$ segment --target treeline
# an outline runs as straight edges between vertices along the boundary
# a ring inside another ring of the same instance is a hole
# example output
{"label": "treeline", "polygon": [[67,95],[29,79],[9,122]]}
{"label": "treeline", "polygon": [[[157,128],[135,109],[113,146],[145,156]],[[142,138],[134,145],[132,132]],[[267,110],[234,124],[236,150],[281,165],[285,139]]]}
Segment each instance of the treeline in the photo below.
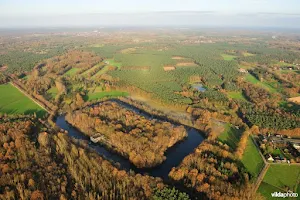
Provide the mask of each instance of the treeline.
{"label": "treeline", "polygon": [[139,168],[146,167],[152,167],[162,163],[165,159],[164,152],[170,147],[187,136],[186,129],[182,126],[175,126],[168,122],[163,122],[153,119],[151,120],[144,117],[113,102],[108,102],[99,103],[100,104],[89,109],[77,111],[73,113],[69,113],[66,117],[67,121],[89,136],[99,135],[100,142],[114,149],[121,154],[129,158],[130,161]]}
{"label": "treeline", "polygon": [[8,82],[9,80],[9,78],[7,76],[0,72],[0,84],[4,84]]}

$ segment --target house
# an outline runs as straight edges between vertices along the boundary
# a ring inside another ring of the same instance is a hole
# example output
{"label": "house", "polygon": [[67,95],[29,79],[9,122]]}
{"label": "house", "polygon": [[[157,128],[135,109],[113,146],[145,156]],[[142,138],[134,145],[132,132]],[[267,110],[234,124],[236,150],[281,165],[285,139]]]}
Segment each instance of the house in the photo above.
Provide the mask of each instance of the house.
{"label": "house", "polygon": [[296,150],[298,150],[299,153],[300,151],[300,144],[298,144],[294,143],[293,146]]}
{"label": "house", "polygon": [[242,73],[247,73],[249,72],[245,69],[241,68],[239,68],[239,72]]}
{"label": "house", "polygon": [[273,157],[269,154],[267,160],[270,162],[274,162],[274,161]]}

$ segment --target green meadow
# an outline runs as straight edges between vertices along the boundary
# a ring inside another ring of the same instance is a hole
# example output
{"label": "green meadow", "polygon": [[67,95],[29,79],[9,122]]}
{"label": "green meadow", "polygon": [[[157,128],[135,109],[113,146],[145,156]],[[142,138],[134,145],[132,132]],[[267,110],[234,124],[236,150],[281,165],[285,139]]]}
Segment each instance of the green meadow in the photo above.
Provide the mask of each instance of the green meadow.
{"label": "green meadow", "polygon": [[237,56],[226,54],[221,54],[221,56],[222,56],[224,60],[229,61],[234,60]]}
{"label": "green meadow", "polygon": [[109,64],[107,65],[112,66],[114,66],[118,68],[119,70],[121,68],[122,64],[121,62],[117,62],[113,59],[108,59],[103,62],[108,62]]}
{"label": "green meadow", "polygon": [[276,93],[278,91],[273,87],[272,86],[272,85],[265,82],[262,82],[257,79],[257,78],[252,75],[248,73],[245,77],[246,81],[247,81],[262,88],[263,88],[272,93]]}
{"label": "green meadow", "polygon": [[94,89],[89,91],[89,92],[86,97],[86,101],[87,99],[88,101],[100,99],[106,97],[115,97],[128,96],[128,93],[127,92],[117,91],[101,91],[103,90],[99,87],[97,87]]}
{"label": "green meadow", "polygon": [[258,177],[259,174],[264,165],[264,164],[263,160],[258,151],[251,137],[249,137],[247,143],[247,145],[242,158],[242,163],[249,172],[253,177]]}
{"label": "green meadow", "polygon": [[232,91],[234,92],[227,92],[228,97],[232,99],[245,100],[246,100],[242,93],[243,92],[238,92]]}
{"label": "green meadow", "polygon": [[72,76],[74,76],[79,69],[80,68],[72,68],[66,72],[65,75]]}
{"label": "green meadow", "polygon": [[236,149],[238,143],[241,135],[242,130],[238,129],[237,129],[233,126],[227,123],[225,126],[225,130],[218,136],[219,141],[226,144],[233,149]]}
{"label": "green meadow", "polygon": [[44,116],[47,112],[45,110],[35,103],[29,98],[22,93],[16,88],[10,84],[3,84],[5,85],[0,85],[0,113],[13,114],[31,114],[35,113],[40,117]]}
{"label": "green meadow", "polygon": [[263,180],[263,181],[258,190],[258,192],[268,199],[275,199],[271,197],[271,193],[274,192],[280,192],[278,191],[285,192],[289,190],[290,190],[294,192],[299,191],[300,171],[300,167],[296,165],[280,164],[274,164],[269,167],[269,168]]}

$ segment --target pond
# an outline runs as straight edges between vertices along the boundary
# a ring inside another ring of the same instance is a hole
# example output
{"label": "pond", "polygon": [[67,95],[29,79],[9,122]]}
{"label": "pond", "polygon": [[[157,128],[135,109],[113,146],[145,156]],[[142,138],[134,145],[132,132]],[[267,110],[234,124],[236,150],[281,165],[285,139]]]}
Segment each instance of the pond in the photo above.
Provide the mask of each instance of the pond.
{"label": "pond", "polygon": [[196,89],[201,92],[205,92],[206,90],[206,88],[201,84],[192,84],[192,86],[195,90]]}

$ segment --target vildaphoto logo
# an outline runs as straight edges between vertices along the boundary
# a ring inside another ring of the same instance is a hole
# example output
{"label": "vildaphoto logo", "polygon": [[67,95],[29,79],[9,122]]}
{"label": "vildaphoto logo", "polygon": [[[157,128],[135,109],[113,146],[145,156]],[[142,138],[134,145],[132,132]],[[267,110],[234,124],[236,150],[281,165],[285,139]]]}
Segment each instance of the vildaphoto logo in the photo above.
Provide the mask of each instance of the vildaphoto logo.
{"label": "vildaphoto logo", "polygon": [[296,197],[294,198],[298,197],[298,193],[294,193],[291,191],[289,191],[284,193],[282,192],[275,192],[271,193],[271,196],[274,197],[279,197],[283,198],[290,197]]}

